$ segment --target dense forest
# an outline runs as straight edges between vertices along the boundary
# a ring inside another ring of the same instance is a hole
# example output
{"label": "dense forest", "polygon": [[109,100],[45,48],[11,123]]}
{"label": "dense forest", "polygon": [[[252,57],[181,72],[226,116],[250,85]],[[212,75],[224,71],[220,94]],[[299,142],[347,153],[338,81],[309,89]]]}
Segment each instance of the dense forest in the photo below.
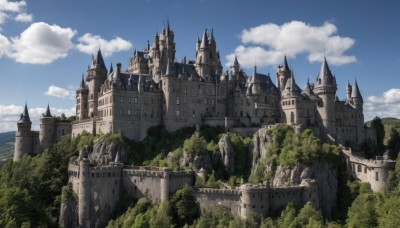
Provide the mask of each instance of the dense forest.
{"label": "dense forest", "polygon": [[[147,138],[141,142],[134,142],[124,138],[120,134],[95,136],[87,134],[81,135],[75,138],[65,137],[57,144],[34,157],[25,156],[19,162],[7,161],[0,171],[0,227],[57,227],[63,187],[68,183],[67,168],[70,158],[86,145],[92,146],[95,140],[103,139],[110,142],[121,142],[129,149],[128,163],[135,165],[169,166],[175,170],[196,168],[194,162],[183,168],[179,161],[184,154],[190,160],[197,156],[209,156],[213,172],[209,173],[208,182],[197,181],[195,187],[218,187],[220,181],[232,186],[237,186],[244,181],[257,183],[274,177],[260,167],[251,174],[249,170],[251,162],[247,152],[251,139],[250,137],[242,137],[234,133],[225,133],[223,128],[200,127],[186,128],[170,133],[162,127],[156,127],[149,130]],[[338,201],[334,218],[330,221],[324,219],[319,211],[314,210],[310,203],[303,205],[287,205],[278,217],[262,218],[252,214],[245,220],[233,216],[226,208],[218,207],[213,211],[201,211],[195,199],[190,193],[190,187],[186,186],[174,193],[168,202],[151,203],[144,198],[138,199],[124,199],[114,217],[109,223],[107,227],[269,227],[400,227],[400,158],[397,158],[396,169],[390,173],[387,187],[383,192],[373,193],[368,184],[349,179],[341,163],[338,147],[323,143],[308,130],[296,134],[290,127],[283,125],[268,132],[273,138],[273,144],[268,148],[266,156],[261,162],[267,164],[274,164],[288,167],[296,163],[311,164],[317,161],[326,161],[336,165],[339,171]],[[380,130],[379,142],[384,149],[390,149],[394,158],[399,150],[399,130],[394,126],[387,132],[381,119],[377,118],[370,124]],[[228,172],[217,158],[219,138],[228,134],[235,150],[235,163],[233,172]]]}

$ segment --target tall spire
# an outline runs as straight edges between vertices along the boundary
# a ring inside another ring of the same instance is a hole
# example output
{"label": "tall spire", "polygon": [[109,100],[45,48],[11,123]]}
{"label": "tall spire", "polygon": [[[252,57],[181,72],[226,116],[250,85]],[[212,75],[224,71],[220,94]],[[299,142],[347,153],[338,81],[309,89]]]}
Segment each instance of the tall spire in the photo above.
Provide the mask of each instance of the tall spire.
{"label": "tall spire", "polygon": [[45,117],[52,117],[49,106],[49,104],[48,104],[46,112],[44,116]]}
{"label": "tall spire", "polygon": [[113,64],[111,62],[110,67],[109,74],[113,73]]}
{"label": "tall spire", "polygon": [[167,35],[169,35],[170,31],[170,26],[169,19],[167,16]]}
{"label": "tall spire", "polygon": [[284,57],[284,70],[286,71],[290,71],[288,64],[286,54]]}
{"label": "tall spire", "polygon": [[206,28],[203,34],[203,37],[201,43],[200,48],[207,48],[208,46],[208,41],[207,28]]}
{"label": "tall spire", "polygon": [[105,69],[106,68],[102,54],[100,49],[99,47],[97,54],[95,58],[93,58],[92,63],[92,67],[100,66],[98,67],[103,68]]}
{"label": "tall spire", "polygon": [[358,85],[356,78],[355,81],[353,88],[352,86],[352,90],[351,97],[354,98],[359,98],[363,99],[362,98]]}
{"label": "tall spire", "polygon": [[22,113],[19,121],[17,122],[20,123],[31,123],[28,111],[27,104],[26,102],[25,105],[23,113]]}
{"label": "tall spire", "polygon": [[333,76],[327,62],[325,57],[324,56],[324,60],[321,66],[321,68],[319,76],[319,77],[323,78],[321,77],[332,77],[333,79]]}
{"label": "tall spire", "polygon": [[210,39],[213,40],[214,40],[213,28],[211,28],[211,32]]}
{"label": "tall spire", "polygon": [[85,86],[84,78],[84,74],[82,74],[82,80],[81,78],[80,88],[84,88]]}
{"label": "tall spire", "polygon": [[238,59],[237,61],[237,56],[235,55],[234,63],[233,66],[239,66]]}

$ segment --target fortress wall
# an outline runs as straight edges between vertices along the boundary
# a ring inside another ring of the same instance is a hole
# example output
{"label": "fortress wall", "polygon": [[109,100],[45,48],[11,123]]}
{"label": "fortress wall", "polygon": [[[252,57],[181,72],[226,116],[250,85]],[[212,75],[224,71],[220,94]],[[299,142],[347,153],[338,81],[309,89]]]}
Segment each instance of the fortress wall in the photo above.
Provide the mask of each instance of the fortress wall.
{"label": "fortress wall", "polygon": [[126,193],[131,196],[135,198],[145,197],[152,201],[160,200],[162,191],[161,186],[161,180],[163,176],[163,173],[159,171],[134,170],[129,169],[123,169],[123,187]]}
{"label": "fortress wall", "polygon": [[230,130],[237,133],[238,134],[243,137],[248,136],[250,136],[254,135],[255,131],[256,133],[260,128],[244,127],[242,128],[231,128]]}
{"label": "fortress wall", "polygon": [[117,166],[115,167],[100,167],[90,168],[90,173],[91,187],[90,192],[91,198],[90,213],[91,223],[94,227],[98,227],[106,224],[109,219],[113,214],[120,199],[121,195],[122,166]]}
{"label": "fortress wall", "polygon": [[393,170],[395,166],[395,161],[391,160],[386,160],[382,157],[377,157],[377,159],[365,159],[352,154],[351,148],[342,148],[342,153],[345,158],[347,165],[348,172],[355,178],[361,181],[370,183],[372,191],[378,191],[382,190],[385,186],[388,175],[389,170]]}
{"label": "fortress wall", "polygon": [[77,135],[82,134],[83,131],[85,131],[91,134],[95,134],[94,129],[95,131],[95,122],[91,119],[87,119],[89,120],[84,120],[74,121],[72,125],[72,137],[76,137]]}
{"label": "fortress wall", "polygon": [[291,202],[295,205],[300,205],[304,203],[303,199],[303,195],[304,187],[285,187],[283,188],[271,188],[270,191],[269,197],[270,215],[278,215],[281,211],[281,210],[285,208],[288,203]]}
{"label": "fortress wall", "polygon": [[69,164],[68,168],[69,180],[72,184],[72,188],[75,193],[78,194],[79,188],[79,166],[77,165]]}
{"label": "fortress wall", "polygon": [[215,208],[216,205],[221,205],[229,209],[232,214],[236,216],[240,216],[240,196],[241,194],[239,190],[223,189],[216,189],[202,188],[197,191],[194,191],[194,195],[200,205],[201,210],[204,211],[204,210],[212,212]]}
{"label": "fortress wall", "polygon": [[194,184],[194,172],[192,171],[188,171],[190,172],[171,172],[169,183],[169,194],[173,193],[180,188],[186,184],[190,186],[193,186]]}
{"label": "fortress wall", "polygon": [[225,124],[225,118],[223,117],[204,117],[204,119],[202,123],[205,125],[216,127],[217,126],[224,126]]}
{"label": "fortress wall", "polygon": [[55,126],[55,139],[54,137],[55,143],[59,142],[64,135],[67,135],[72,133],[72,130],[71,123],[67,122],[57,122]]}

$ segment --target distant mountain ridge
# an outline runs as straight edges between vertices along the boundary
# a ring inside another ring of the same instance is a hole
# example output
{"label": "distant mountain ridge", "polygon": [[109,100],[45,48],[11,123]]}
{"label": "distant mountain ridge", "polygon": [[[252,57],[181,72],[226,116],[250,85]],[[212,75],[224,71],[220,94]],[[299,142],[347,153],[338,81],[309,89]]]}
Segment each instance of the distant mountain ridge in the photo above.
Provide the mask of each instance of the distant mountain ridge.
{"label": "distant mountain ridge", "polygon": [[15,136],[16,132],[15,131],[12,131],[8,132],[0,133],[0,160],[5,160],[13,157],[15,140]]}

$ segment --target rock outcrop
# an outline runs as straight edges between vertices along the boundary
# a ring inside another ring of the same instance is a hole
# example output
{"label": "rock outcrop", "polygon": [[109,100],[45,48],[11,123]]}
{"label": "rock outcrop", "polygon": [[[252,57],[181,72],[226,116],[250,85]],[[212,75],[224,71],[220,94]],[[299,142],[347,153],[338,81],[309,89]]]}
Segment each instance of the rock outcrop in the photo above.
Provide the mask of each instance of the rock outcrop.
{"label": "rock outcrop", "polygon": [[303,164],[299,164],[295,165],[290,168],[286,168],[279,166],[276,168],[273,184],[274,187],[280,187],[297,185],[301,184],[302,180],[309,179],[313,179],[317,181],[318,189],[319,203],[321,210],[323,216],[327,218],[331,218],[333,209],[336,204],[337,200],[338,172],[337,168],[333,165],[325,162],[321,162],[308,166]]}
{"label": "rock outcrop", "polygon": [[[251,173],[254,173],[260,164],[262,158],[266,156],[268,146],[269,146],[272,141],[272,137],[267,133],[269,129],[261,128],[254,134],[251,142],[250,143],[249,148],[252,164],[251,169]],[[264,167],[267,172],[272,171],[273,167],[271,165],[265,164],[265,167]]]}
{"label": "rock outcrop", "polygon": [[77,227],[78,225],[77,200],[76,195],[74,195],[73,191],[70,185],[68,185],[63,188],[62,193],[62,200],[60,210],[59,223],[59,227],[65,228],[70,227]]}
{"label": "rock outcrop", "polygon": [[119,157],[121,162],[127,162],[128,154],[126,146],[124,142],[107,142],[107,140],[103,139],[99,139],[95,141],[94,142],[93,149],[92,153],[89,154],[89,160],[93,163],[97,164],[98,165],[106,165],[110,163],[108,162],[114,162],[117,153],[119,153]]}
{"label": "rock outcrop", "polygon": [[208,154],[204,155],[197,155],[193,157],[191,157],[184,151],[182,155],[179,159],[179,163],[180,167],[185,168],[191,166],[195,170],[199,170],[202,168],[206,170],[208,172],[212,172],[213,168],[213,166],[211,158]]}
{"label": "rock outcrop", "polygon": [[235,154],[233,146],[230,138],[228,134],[224,134],[220,139],[218,145],[219,145],[220,161],[222,161],[225,166],[225,168],[229,173],[233,173],[234,171],[234,160]]}

